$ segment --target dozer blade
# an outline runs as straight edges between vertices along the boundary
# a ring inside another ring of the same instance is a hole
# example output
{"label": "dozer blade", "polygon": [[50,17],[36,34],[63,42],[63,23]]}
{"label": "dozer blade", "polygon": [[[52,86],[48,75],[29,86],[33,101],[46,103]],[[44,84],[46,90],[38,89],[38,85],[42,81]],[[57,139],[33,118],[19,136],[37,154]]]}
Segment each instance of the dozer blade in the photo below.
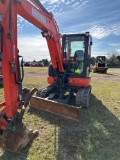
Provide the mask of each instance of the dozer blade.
{"label": "dozer blade", "polygon": [[40,97],[36,97],[34,96],[32,97],[31,98],[30,103],[30,107],[32,107],[40,111],[48,112],[49,113],[53,115],[57,116],[61,118],[72,122],[73,123],[79,123],[80,121],[80,112],[81,108],[79,107],[74,106],[66,104],[60,103],[59,102],[46,99]]}

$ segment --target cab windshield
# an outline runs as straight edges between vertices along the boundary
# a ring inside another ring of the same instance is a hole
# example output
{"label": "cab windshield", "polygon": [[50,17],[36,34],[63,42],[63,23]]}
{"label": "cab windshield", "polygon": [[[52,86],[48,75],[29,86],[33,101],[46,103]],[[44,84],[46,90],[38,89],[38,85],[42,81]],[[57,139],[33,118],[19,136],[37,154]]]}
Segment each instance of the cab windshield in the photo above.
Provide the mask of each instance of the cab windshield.
{"label": "cab windshield", "polygon": [[66,37],[65,45],[64,49],[64,53],[65,51],[66,53],[70,51],[71,51],[70,57],[74,57],[76,51],[79,50],[83,51],[84,54],[84,50],[85,46],[84,48],[85,37],[83,36],[74,36],[72,37]]}
{"label": "cab windshield", "polygon": [[84,61],[85,45],[85,37],[83,36],[75,36],[69,37],[70,36],[66,37],[64,48],[64,52],[66,53],[66,59],[70,60],[68,61],[72,61],[76,62],[72,64],[75,64],[70,66],[71,67],[71,71],[72,71],[77,74],[80,74],[83,70]]}

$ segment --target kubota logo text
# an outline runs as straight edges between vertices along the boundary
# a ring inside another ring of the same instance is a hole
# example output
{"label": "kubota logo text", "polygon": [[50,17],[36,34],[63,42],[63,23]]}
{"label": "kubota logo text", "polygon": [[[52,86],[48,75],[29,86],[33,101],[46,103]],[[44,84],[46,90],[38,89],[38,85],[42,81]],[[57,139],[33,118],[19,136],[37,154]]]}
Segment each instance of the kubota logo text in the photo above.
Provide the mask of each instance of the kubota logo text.
{"label": "kubota logo text", "polygon": [[37,11],[33,8],[32,9],[32,15],[38,20],[45,24],[46,24],[46,18],[45,18]]}

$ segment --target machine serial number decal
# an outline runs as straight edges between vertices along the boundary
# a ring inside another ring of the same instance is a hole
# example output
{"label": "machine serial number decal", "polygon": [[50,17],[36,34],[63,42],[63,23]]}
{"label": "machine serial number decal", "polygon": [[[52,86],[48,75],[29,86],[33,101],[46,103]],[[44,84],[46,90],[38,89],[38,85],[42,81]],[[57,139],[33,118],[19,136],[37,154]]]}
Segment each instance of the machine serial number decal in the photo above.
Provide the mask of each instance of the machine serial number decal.
{"label": "machine serial number decal", "polygon": [[32,15],[38,20],[45,24],[46,24],[46,18],[44,17],[37,11],[33,8],[32,9]]}

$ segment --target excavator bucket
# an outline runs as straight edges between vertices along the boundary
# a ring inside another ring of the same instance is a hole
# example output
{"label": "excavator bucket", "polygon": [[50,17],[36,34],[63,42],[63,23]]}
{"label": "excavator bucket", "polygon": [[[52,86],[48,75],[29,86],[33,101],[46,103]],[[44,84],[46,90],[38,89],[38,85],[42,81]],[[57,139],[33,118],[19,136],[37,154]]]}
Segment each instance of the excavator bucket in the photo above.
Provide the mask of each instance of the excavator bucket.
{"label": "excavator bucket", "polygon": [[6,150],[16,153],[20,153],[23,148],[32,140],[38,135],[38,131],[28,130],[25,126],[21,120],[20,115],[18,112],[15,116],[15,117],[12,122],[11,122],[3,133],[3,134],[0,138],[0,139],[2,146],[0,146],[1,147],[2,147]]}
{"label": "excavator bucket", "polygon": [[5,149],[6,150],[16,153],[20,153],[23,148],[38,135],[38,131],[28,130],[23,123],[17,127],[12,130],[14,131],[9,130],[9,128],[6,132],[5,130],[4,137],[4,141],[3,146]]}
{"label": "excavator bucket", "polygon": [[38,131],[29,130],[25,127],[23,123],[18,126],[16,127],[13,127],[12,131],[11,129],[6,129],[8,130],[4,131],[3,135],[0,135],[0,148],[2,148],[8,151],[12,151],[11,152],[19,154],[24,147],[38,135]]}
{"label": "excavator bucket", "polygon": [[3,132],[0,137],[0,147],[5,149],[6,150],[16,153],[20,153],[22,149],[38,135],[38,131],[28,130],[25,125],[24,125],[22,121],[25,110],[28,104],[31,97],[37,89],[35,88],[31,89],[24,88],[26,89],[23,89],[24,104],[21,109],[20,112],[16,112],[16,113],[13,118],[9,123],[7,127]]}
{"label": "excavator bucket", "polygon": [[80,112],[81,108],[79,107],[74,106],[66,104],[60,103],[59,102],[46,99],[40,97],[36,97],[34,96],[32,97],[31,98],[30,103],[30,107],[34,108],[40,111],[43,111],[56,116],[63,119],[70,121],[73,123],[79,123],[80,121]]}

